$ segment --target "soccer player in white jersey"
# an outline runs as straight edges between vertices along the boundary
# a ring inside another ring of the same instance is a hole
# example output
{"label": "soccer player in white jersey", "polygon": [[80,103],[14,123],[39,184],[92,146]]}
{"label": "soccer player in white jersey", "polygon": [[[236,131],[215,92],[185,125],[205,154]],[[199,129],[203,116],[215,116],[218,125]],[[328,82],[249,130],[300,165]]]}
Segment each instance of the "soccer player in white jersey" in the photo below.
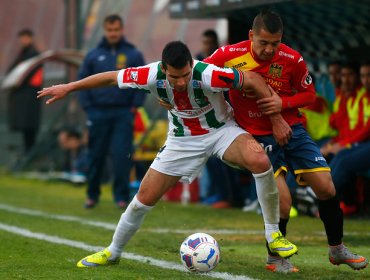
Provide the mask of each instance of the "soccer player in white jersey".
{"label": "soccer player in white jersey", "polygon": [[[197,175],[210,156],[215,155],[230,164],[248,169],[252,172],[256,181],[257,193],[262,210],[265,227],[265,236],[268,241],[270,249],[286,259],[297,252],[298,248],[283,237],[278,228],[279,216],[279,204],[278,193],[271,165],[265,152],[249,133],[239,127],[234,121],[232,109],[224,99],[222,91],[234,88],[255,91],[259,97],[270,96],[270,92],[263,78],[253,72],[242,72],[229,68],[221,68],[192,59],[189,49],[184,43],[177,41],[166,44],[162,54],[162,61],[135,68],[129,68],[116,71],[100,73],[75,82],[49,87],[38,92],[38,97],[51,96],[45,103],[49,104],[74,91],[104,86],[117,85],[121,88],[131,87],[146,90],[158,98],[167,102],[174,107],[168,114],[170,124],[167,140],[148,170],[142,181],[138,192],[120,218],[111,243],[106,249],[84,258],[77,263],[78,268],[114,264],[119,262],[123,248],[139,228],[146,213],[150,211],[160,198],[179,180],[191,182]],[[279,114],[271,117],[279,137],[286,137],[290,130]]]}

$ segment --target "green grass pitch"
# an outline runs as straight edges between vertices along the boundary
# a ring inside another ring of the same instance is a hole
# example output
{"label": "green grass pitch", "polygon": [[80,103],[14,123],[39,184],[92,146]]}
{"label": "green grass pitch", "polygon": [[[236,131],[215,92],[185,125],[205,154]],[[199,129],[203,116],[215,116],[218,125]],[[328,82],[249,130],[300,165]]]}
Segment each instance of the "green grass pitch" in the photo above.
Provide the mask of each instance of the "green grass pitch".
{"label": "green grass pitch", "polygon": [[[113,229],[121,214],[112,202],[110,187],[103,187],[102,200],[96,209],[84,210],[85,188],[72,186],[64,183],[19,179],[5,175],[0,175],[0,279],[215,279],[219,277],[226,279],[264,279],[331,279],[370,279],[370,268],[355,272],[346,266],[334,266],[328,262],[326,239],[320,219],[300,216],[291,220],[288,229],[288,238],[299,246],[299,254],[290,259],[301,271],[296,275],[283,275],[266,271],[264,267],[266,255],[264,244],[262,216],[252,213],[244,213],[239,209],[213,209],[209,207],[194,204],[185,206],[176,203],[160,202],[147,216],[142,227],[126,247],[125,251],[134,254],[140,258],[147,257],[173,265],[177,268],[181,266],[178,250],[182,241],[190,234],[199,231],[209,233],[217,239],[221,248],[221,262],[211,275],[202,275],[153,265],[151,259],[143,262],[131,259],[123,258],[118,266],[101,267],[89,269],[77,269],[76,262],[81,258],[91,253],[81,247],[64,244],[64,240],[74,241],[80,244],[101,247],[109,245],[113,233]],[[370,220],[362,220],[346,219],[344,243],[354,251],[370,258]],[[51,236],[52,242],[30,236],[29,232],[43,236]],[[62,240],[60,244],[54,243],[55,238]],[[25,231],[26,235],[19,235],[20,230]],[[102,226],[93,222],[103,222]],[[17,229],[8,231],[3,228]]]}

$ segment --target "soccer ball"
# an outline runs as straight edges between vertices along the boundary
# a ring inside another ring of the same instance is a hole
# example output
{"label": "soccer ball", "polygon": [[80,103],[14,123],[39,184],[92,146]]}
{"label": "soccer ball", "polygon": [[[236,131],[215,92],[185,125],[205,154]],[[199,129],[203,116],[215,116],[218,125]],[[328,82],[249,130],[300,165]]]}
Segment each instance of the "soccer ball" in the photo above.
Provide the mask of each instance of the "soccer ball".
{"label": "soccer ball", "polygon": [[203,233],[194,233],[185,239],[182,243],[180,250],[180,254],[181,260],[183,264],[189,271],[196,272],[208,272],[212,270],[216,267],[220,260],[220,251],[219,246],[216,240],[211,236],[207,234]]}

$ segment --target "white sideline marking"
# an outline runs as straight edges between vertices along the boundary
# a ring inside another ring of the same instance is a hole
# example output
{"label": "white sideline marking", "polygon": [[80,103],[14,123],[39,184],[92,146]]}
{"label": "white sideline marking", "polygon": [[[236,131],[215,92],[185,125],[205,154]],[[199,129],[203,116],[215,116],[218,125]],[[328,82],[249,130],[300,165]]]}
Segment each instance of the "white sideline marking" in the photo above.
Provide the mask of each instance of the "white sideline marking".
{"label": "white sideline marking", "polygon": [[[42,233],[33,232],[27,229],[0,223],[0,229],[8,232],[30,238],[46,241],[51,243],[64,245],[88,251],[95,252],[99,251],[103,249],[103,247],[95,246],[87,244],[83,242],[61,238],[57,236],[49,235]],[[131,253],[123,252],[121,257],[126,259],[133,260],[144,263],[159,267],[163,269],[170,269],[179,271],[189,273],[183,266],[172,262],[160,260]],[[203,275],[215,278],[229,280],[253,280],[255,279],[242,275],[235,275],[227,273],[217,272],[211,272]]]}
{"label": "white sideline marking", "polygon": [[16,207],[9,205],[0,203],[0,209],[3,210],[14,213],[22,214],[26,215],[33,216],[48,218],[65,221],[77,222],[79,223],[88,225],[96,227],[103,228],[111,230],[115,230],[116,226],[116,224],[109,223],[96,221],[92,221],[86,220],[76,216],[61,215],[55,214],[50,214],[42,211],[25,208]]}
{"label": "white sideline marking", "polygon": [[[82,224],[100,228],[108,229],[114,231],[116,227],[116,224],[97,221],[88,220],[75,216],[52,214],[50,214],[42,211],[25,208],[16,207],[9,205],[0,203],[0,209],[5,211],[14,213],[40,217],[52,219],[72,222],[76,222]],[[263,235],[265,231],[249,230],[244,230],[214,229],[207,229],[207,233],[212,234],[232,234],[255,235]],[[139,229],[142,231],[157,233],[172,233],[187,234],[191,234],[195,232],[202,232],[206,229],[192,229],[187,230],[175,229],[155,228],[153,229]]]}
{"label": "white sideline marking", "polygon": [[[32,209],[10,206],[12,205],[4,204],[0,203],[0,210],[8,211],[9,212],[33,216],[48,218],[52,219],[65,221],[74,222],[99,228],[102,228],[115,231],[116,224],[98,221],[88,220],[75,216],[54,214],[50,214],[42,211]],[[143,228],[138,231],[158,233],[170,233],[187,234],[191,234],[195,232],[203,232],[205,231],[209,234],[219,234],[232,235],[236,234],[247,235],[263,235],[265,231],[251,230],[243,230],[221,229],[187,229],[189,230],[181,229],[155,228]],[[345,231],[346,236],[350,235],[353,236],[370,236],[370,232]],[[315,231],[311,233],[321,236],[326,236],[325,231]]]}
{"label": "white sideline marking", "polygon": [[177,229],[157,228],[152,228],[150,229],[140,229],[143,231],[148,231],[154,233],[172,233],[187,234],[191,234],[195,232],[202,232],[206,231],[209,234],[218,234],[233,235],[237,234],[244,235],[260,235],[264,236],[264,231],[260,230],[243,230],[223,229],[187,229],[189,230],[183,229]]}

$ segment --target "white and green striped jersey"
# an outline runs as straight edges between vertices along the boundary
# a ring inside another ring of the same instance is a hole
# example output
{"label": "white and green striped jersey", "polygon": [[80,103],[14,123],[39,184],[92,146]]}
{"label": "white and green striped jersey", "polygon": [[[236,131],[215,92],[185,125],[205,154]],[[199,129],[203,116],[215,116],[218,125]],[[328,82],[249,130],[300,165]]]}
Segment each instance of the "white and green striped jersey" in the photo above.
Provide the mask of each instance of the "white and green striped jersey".
{"label": "white and green striped jersey", "polygon": [[119,88],[136,88],[143,89],[172,105],[175,108],[168,112],[168,117],[170,122],[169,129],[169,134],[175,136],[193,136],[206,134],[213,130],[223,126],[225,122],[233,118],[233,112],[231,107],[224,99],[223,92],[232,88],[237,88],[241,89],[243,82],[243,75],[237,70],[229,68],[222,68],[209,64],[194,60],[192,72],[192,77],[187,87],[187,92],[176,92],[171,86],[167,79],[165,73],[161,72],[160,62],[151,63],[145,66],[132,68],[122,69],[119,73],[117,79]]}

